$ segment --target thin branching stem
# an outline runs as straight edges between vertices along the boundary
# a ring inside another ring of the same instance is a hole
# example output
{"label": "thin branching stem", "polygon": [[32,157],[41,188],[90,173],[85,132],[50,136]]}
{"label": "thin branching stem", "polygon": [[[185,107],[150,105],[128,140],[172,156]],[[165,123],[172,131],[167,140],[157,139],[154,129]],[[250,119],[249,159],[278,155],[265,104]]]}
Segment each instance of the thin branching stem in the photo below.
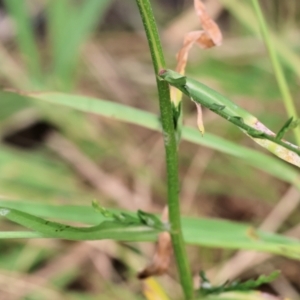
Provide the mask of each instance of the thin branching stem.
{"label": "thin branching stem", "polygon": [[[289,117],[293,117],[294,119],[298,118],[297,112],[290,92],[280,63],[277,56],[275,47],[274,46],[266,23],[258,0],[251,0],[258,20],[263,38],[269,53],[270,58],[279,89],[281,93],[284,104]],[[294,133],[296,140],[297,144],[300,145],[300,128],[294,129]]]}
{"label": "thin branching stem", "polygon": [[[173,120],[169,86],[167,82],[161,81],[156,77],[157,89],[158,89],[159,100],[161,119],[164,137],[164,141],[166,156],[167,177],[168,191],[168,199],[169,219],[171,226],[171,235],[174,252],[181,283],[186,299],[193,299],[193,284],[184,241],[182,233],[180,216],[179,193],[178,162],[177,145]],[[159,72],[161,70],[165,68],[165,62],[161,45],[155,20],[149,0],[136,0],[144,26],[151,53],[154,68],[156,76]]]}

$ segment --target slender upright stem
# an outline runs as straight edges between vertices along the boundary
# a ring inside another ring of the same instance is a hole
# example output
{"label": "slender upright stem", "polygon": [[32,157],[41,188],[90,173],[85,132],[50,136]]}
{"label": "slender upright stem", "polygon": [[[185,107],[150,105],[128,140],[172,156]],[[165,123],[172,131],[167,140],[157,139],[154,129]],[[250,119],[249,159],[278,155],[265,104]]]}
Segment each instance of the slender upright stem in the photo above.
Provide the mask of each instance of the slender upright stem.
{"label": "slender upright stem", "polygon": [[179,190],[178,163],[177,146],[171,106],[169,86],[167,82],[160,81],[157,76],[160,70],[165,69],[165,62],[156,24],[149,0],[136,0],[143,23],[150,49],[155,73],[158,92],[161,118],[166,156],[168,195],[169,220],[171,225],[171,235],[173,247],[179,273],[181,283],[186,299],[193,299],[193,284],[183,237],[181,226],[180,212],[179,197],[178,198]]}
{"label": "slender upright stem", "polygon": [[[288,87],[287,82],[285,77],[280,63],[277,56],[276,51],[274,46],[266,23],[259,4],[258,0],[252,0],[252,2],[260,27],[262,35],[269,53],[270,58],[274,71],[278,86],[280,90],[285,106],[287,112],[290,117],[297,119],[298,117],[294,103]],[[297,144],[300,145],[300,128],[294,129],[294,133],[296,140]]]}

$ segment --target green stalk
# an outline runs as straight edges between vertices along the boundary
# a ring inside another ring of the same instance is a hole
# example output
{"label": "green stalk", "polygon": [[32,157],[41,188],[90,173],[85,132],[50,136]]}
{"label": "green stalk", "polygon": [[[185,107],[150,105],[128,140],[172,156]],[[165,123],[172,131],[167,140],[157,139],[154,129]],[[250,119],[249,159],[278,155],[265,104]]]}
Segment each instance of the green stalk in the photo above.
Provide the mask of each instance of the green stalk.
{"label": "green stalk", "polygon": [[[269,54],[274,71],[278,86],[280,90],[286,110],[289,116],[295,118],[293,119],[298,119],[298,117],[294,103],[291,95],[280,63],[279,62],[276,52],[276,50],[272,42],[268,28],[261,10],[258,0],[252,0],[252,2],[260,27],[263,38],[269,53]],[[300,144],[300,131],[298,127],[294,131],[295,138],[299,146]]]}
{"label": "green stalk", "polygon": [[[171,226],[171,237],[178,270],[181,283],[186,299],[192,299],[194,298],[192,278],[184,242],[181,225],[179,199],[178,195],[179,191],[178,164],[177,145],[173,120],[173,115],[170,97],[169,85],[166,81],[161,81],[156,77],[157,88],[158,90],[161,119],[164,137],[164,141],[166,156],[167,177],[168,191],[168,199],[169,219]],[[158,75],[159,71],[165,68],[165,62],[156,24],[149,0],[136,0],[144,26],[152,58],[155,74]]]}

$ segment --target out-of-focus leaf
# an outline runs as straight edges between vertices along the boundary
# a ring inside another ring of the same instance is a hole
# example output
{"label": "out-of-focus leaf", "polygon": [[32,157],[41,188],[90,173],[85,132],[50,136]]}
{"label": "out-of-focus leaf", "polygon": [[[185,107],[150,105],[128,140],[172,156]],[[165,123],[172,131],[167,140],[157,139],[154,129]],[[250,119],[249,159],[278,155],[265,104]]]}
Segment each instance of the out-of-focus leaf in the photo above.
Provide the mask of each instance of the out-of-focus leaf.
{"label": "out-of-focus leaf", "polygon": [[53,73],[52,75],[55,80],[59,82],[60,87],[69,89],[73,81],[75,64],[78,58],[80,47],[90,34],[97,24],[101,19],[110,3],[110,0],[95,0],[83,1],[80,3],[74,3],[74,1],[66,0],[51,0],[48,5],[48,17],[51,45],[53,56]]}
{"label": "out-of-focus leaf", "polygon": [[0,113],[0,124],[5,120],[10,117],[14,114],[20,111],[29,107],[30,106],[30,102],[25,98],[21,99],[17,96],[11,93],[11,95],[10,96],[7,92],[5,96],[6,97],[1,97],[0,102],[0,108],[1,106]]}
{"label": "out-of-focus leaf", "polygon": [[[234,15],[236,19],[238,19],[240,23],[244,25],[249,31],[259,36],[260,34],[259,25],[256,17],[253,11],[250,6],[251,5],[249,1],[229,0],[221,0],[220,2]],[[274,32],[270,32],[271,38],[275,46],[277,52],[280,57],[282,62],[290,69],[300,78],[300,68],[298,67],[300,64],[300,59],[296,52],[286,43],[281,40]]]}
{"label": "out-of-focus leaf", "polygon": [[[138,125],[154,130],[160,130],[160,125],[158,116],[135,108],[112,102],[84,96],[63,94],[64,93],[32,93],[26,95],[19,95],[20,98],[25,97],[29,97],[38,100],[65,106],[85,112],[98,114],[103,116]],[[244,147],[208,133],[202,138],[197,130],[190,127],[184,126],[182,130],[182,138],[187,141],[211,148],[224,153],[229,154],[242,159],[247,163],[260,169],[278,178],[300,187],[300,184],[298,179],[299,175],[293,168],[274,158],[254,150]],[[4,98],[6,93],[0,93]]]}
{"label": "out-of-focus leaf", "polygon": [[37,46],[34,35],[34,30],[30,18],[28,7],[26,1],[12,0],[5,0],[5,4],[16,25],[17,37],[17,41],[20,49],[25,59],[27,66],[32,77],[33,83],[40,81],[41,75],[41,65]]}
{"label": "out-of-focus leaf", "polygon": [[1,170],[0,177],[0,183],[1,193],[9,196],[18,197],[21,193],[25,197],[44,197],[44,201],[49,197],[71,197],[78,198],[83,196],[83,191],[78,186],[77,182],[72,173],[63,163],[54,160],[50,161],[41,153],[37,152],[33,153],[28,153],[16,150],[2,145],[0,152],[0,166]]}

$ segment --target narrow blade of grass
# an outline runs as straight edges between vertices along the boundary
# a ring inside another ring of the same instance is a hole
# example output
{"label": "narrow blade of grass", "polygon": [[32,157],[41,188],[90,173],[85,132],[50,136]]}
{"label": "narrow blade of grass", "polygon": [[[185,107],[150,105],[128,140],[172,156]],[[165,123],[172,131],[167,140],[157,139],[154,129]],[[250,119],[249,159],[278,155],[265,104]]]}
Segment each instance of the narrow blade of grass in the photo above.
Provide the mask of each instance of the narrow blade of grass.
{"label": "narrow blade of grass", "polygon": [[5,0],[4,2],[7,9],[10,14],[14,20],[15,24],[16,24],[17,38],[18,45],[23,55],[28,68],[30,74],[34,82],[39,82],[41,77],[41,65],[39,53],[35,39],[34,34],[34,29],[31,23],[30,17],[28,12],[27,1],[11,0]]}
{"label": "narrow blade of grass", "polygon": [[[58,105],[62,105],[88,113],[92,113],[145,127],[152,130],[160,130],[161,127],[158,116],[135,108],[112,102],[84,96],[63,94],[64,93],[32,93],[26,95],[19,95],[21,101],[25,97],[47,102]],[[224,153],[229,154],[244,160],[245,162],[278,178],[288,182],[300,188],[300,184],[299,175],[297,171],[283,162],[267,155],[231,142],[211,134],[207,133],[202,137],[197,129],[184,126],[182,132],[182,138],[187,141],[211,148]],[[5,96],[8,93],[0,93],[0,98]]]}
{"label": "narrow blade of grass", "polygon": [[[258,36],[260,35],[259,26],[256,18],[254,13],[251,8],[249,2],[236,0],[221,0],[221,2],[235,17],[238,21],[242,24],[251,32]],[[270,36],[275,46],[276,51],[278,54],[282,62],[300,78],[300,68],[298,67],[300,64],[300,59],[298,55],[283,41],[279,39],[275,33],[271,31]]]}
{"label": "narrow blade of grass", "polygon": [[49,4],[47,12],[48,12],[48,17],[49,29],[53,58],[53,68],[52,75],[56,82],[59,81],[59,86],[64,89],[70,89],[74,79],[74,68],[79,55],[80,45],[87,39],[89,35],[94,29],[96,25],[102,18],[110,2],[109,0],[94,0],[84,1],[75,5],[74,6],[74,1],[64,0],[66,1],[52,0]]}
{"label": "narrow blade of grass", "polygon": [[[287,83],[281,64],[278,59],[274,43],[270,35],[269,30],[261,10],[259,2],[256,0],[252,0],[253,7],[256,13],[257,19],[261,29],[262,36],[264,40],[269,53],[269,55],[277,82],[277,84],[281,93],[282,99],[289,117],[294,117],[292,118],[298,119],[298,115],[295,106],[289,89]],[[295,127],[294,132],[295,138],[299,146],[300,144],[300,129]]]}

